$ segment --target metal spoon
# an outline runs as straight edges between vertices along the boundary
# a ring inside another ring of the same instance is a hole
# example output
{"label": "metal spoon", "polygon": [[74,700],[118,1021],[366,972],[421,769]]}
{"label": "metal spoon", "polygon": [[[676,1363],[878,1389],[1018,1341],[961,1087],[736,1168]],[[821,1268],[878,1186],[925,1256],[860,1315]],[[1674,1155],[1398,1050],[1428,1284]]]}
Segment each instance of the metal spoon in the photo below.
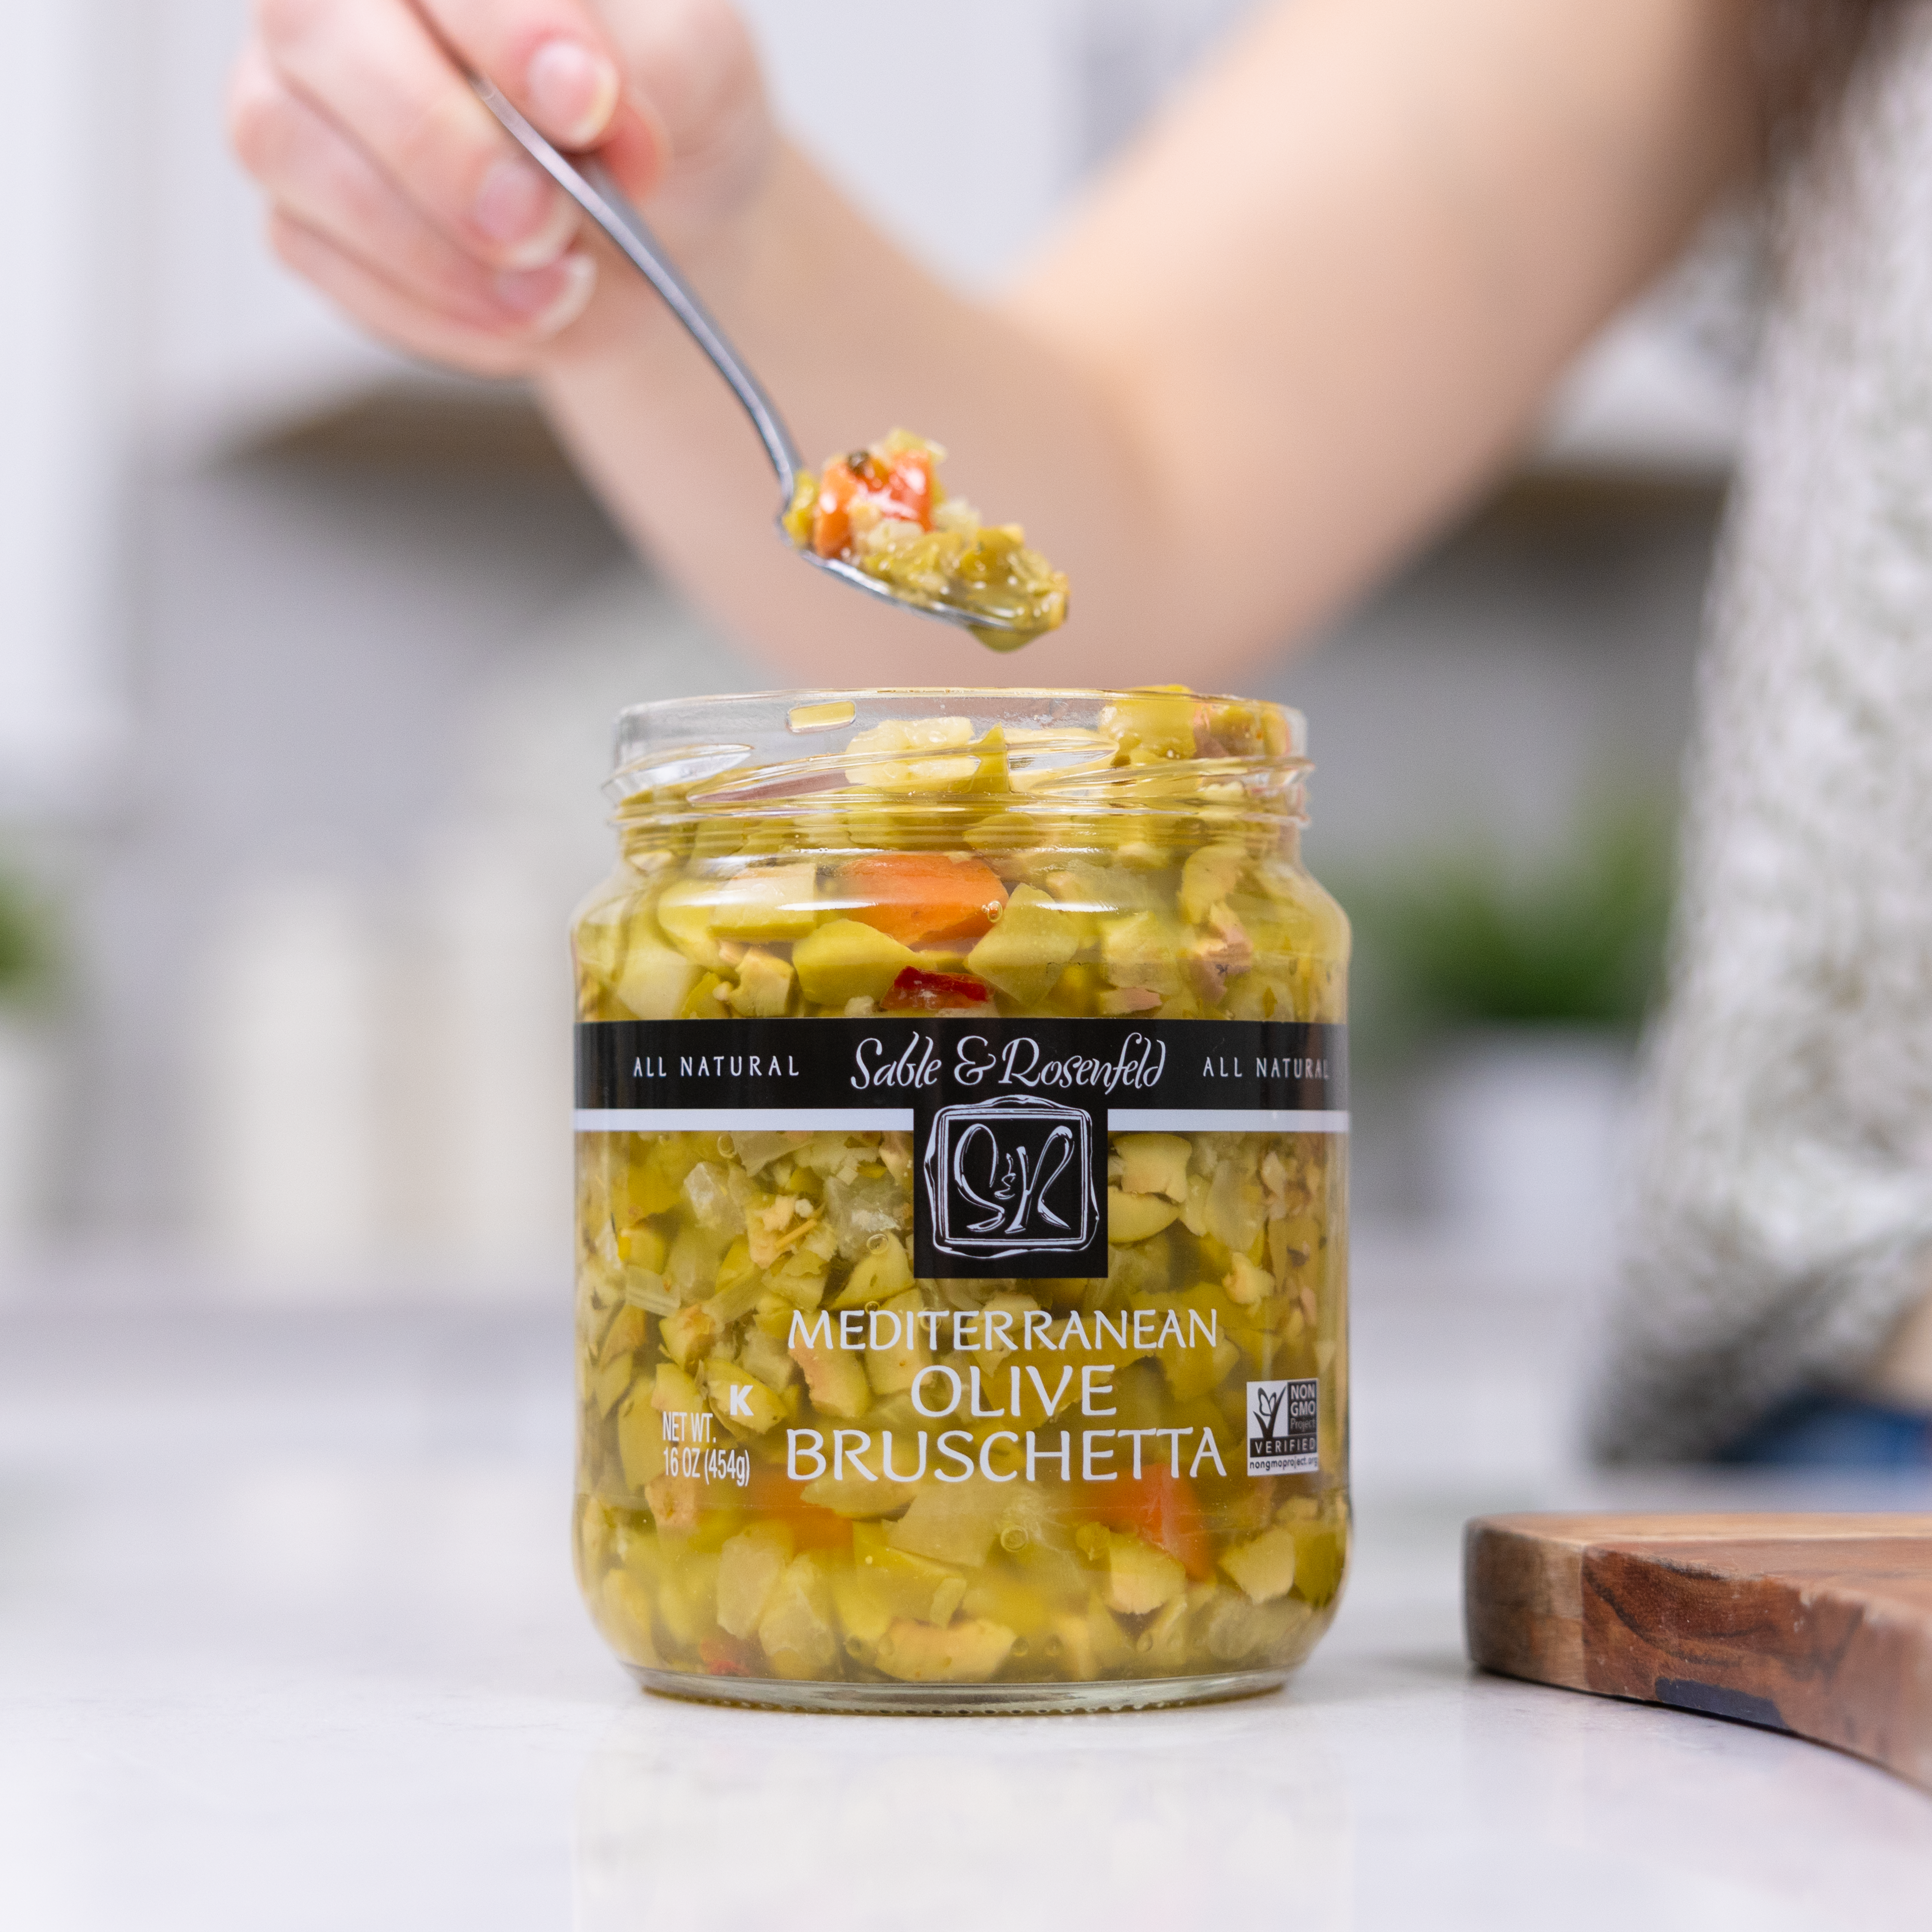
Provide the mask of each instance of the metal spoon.
{"label": "metal spoon", "polygon": [[601,162],[586,160],[580,166],[553,146],[489,80],[470,76],[476,93],[511,136],[568,195],[658,292],[730,388],[753,424],[782,488],[781,536],[794,554],[872,596],[974,631],[1000,649],[1028,640],[1034,633],[990,614],[974,612],[891,586],[841,559],[822,557],[796,544],[782,529],[782,518],[792,504],[803,465],[788,429],[767,394]]}

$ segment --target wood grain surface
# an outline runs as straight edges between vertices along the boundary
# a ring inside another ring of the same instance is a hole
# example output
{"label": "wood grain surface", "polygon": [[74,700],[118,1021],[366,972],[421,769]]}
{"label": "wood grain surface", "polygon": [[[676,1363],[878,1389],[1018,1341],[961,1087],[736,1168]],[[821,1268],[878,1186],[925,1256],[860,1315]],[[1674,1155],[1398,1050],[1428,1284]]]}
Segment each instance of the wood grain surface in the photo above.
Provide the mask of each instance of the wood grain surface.
{"label": "wood grain surface", "polygon": [[1575,1690],[1646,1701],[1781,1729],[1868,1759],[1932,1791],[1932,1516],[1898,1514],[1622,1515],[1526,1514],[1474,1519],[1465,1530],[1465,1625],[1471,1659],[1482,1669]]}

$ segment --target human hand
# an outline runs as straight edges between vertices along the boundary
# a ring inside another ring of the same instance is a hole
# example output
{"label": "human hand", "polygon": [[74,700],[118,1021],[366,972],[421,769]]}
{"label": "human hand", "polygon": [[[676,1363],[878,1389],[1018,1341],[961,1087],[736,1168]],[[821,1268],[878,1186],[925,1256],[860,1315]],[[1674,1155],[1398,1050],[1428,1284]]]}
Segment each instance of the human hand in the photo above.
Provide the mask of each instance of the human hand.
{"label": "human hand", "polygon": [[675,251],[688,262],[721,242],[764,179],[775,138],[749,35],[724,0],[254,0],[252,27],[230,85],[230,131],[236,152],[270,198],[269,240],[280,259],[372,332],[408,351],[482,375],[535,374],[549,356],[634,328],[650,298],[640,282],[598,270],[615,260],[566,198],[503,132],[466,83],[465,67],[489,76],[546,136],[567,150],[596,149]]}

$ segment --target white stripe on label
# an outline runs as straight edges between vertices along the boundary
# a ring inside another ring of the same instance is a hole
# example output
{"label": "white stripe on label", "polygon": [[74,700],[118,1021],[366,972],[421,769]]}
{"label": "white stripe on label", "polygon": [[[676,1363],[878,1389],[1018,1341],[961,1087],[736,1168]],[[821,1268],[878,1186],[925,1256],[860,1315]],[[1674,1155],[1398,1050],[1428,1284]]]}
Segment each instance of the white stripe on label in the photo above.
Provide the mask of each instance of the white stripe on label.
{"label": "white stripe on label", "polygon": [[1109,1130],[1114,1132],[1303,1132],[1343,1135],[1349,1131],[1349,1114],[1346,1111],[1280,1109],[1112,1109],[1108,1114]]}
{"label": "white stripe on label", "polygon": [[914,1124],[912,1109],[885,1109],[698,1108],[695,1108],[577,1109],[572,1115],[576,1132],[864,1132],[911,1131]]}

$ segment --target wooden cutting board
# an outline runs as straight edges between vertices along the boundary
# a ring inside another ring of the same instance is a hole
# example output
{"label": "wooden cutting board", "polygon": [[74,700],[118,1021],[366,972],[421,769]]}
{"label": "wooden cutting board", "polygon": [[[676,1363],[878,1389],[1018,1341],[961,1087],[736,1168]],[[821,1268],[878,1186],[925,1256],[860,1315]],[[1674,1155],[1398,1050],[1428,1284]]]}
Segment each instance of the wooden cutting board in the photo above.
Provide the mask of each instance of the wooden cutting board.
{"label": "wooden cutting board", "polygon": [[1862,1756],[1932,1791],[1932,1516],[1895,1514],[1597,1515],[1527,1514],[1475,1519],[1466,1528],[1464,1580],[1466,1639],[1472,1661],[1488,1670],[1568,1688],[1653,1702],[1780,1729]]}

